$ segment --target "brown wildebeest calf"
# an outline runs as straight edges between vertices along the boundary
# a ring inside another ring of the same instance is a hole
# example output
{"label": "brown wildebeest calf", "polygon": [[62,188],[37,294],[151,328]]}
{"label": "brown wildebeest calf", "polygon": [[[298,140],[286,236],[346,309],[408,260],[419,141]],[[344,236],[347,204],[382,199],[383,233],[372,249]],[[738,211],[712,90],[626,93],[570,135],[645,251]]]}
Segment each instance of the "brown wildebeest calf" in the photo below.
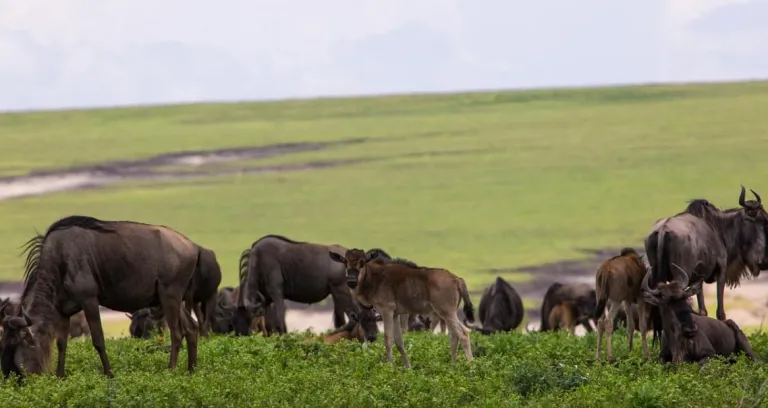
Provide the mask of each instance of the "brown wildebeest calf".
{"label": "brown wildebeest calf", "polygon": [[575,335],[575,329],[578,322],[578,314],[576,306],[571,301],[564,301],[553,308],[548,317],[548,321],[550,329],[555,331],[561,328],[567,329],[572,335]]}
{"label": "brown wildebeest calf", "polygon": [[689,280],[687,274],[678,264],[672,263],[673,274],[680,275],[670,282],[660,282],[655,289],[650,289],[649,284],[652,272],[646,274],[641,284],[644,297],[648,303],[658,307],[661,315],[663,331],[660,354],[660,361],[673,363],[688,362],[696,362],[700,364],[717,355],[729,357],[742,350],[752,361],[757,359],[744,333],[734,321],[730,319],[723,321],[693,313],[691,306],[686,299],[698,293],[703,282],[699,281],[684,288],[679,284],[682,279]]}
{"label": "brown wildebeest calf", "polygon": [[469,329],[462,324],[457,315],[458,308],[460,301],[464,300],[464,311],[468,321],[474,322],[474,310],[464,281],[449,271],[438,268],[419,267],[403,262],[388,262],[376,259],[376,256],[359,249],[350,249],[342,256],[329,250],[329,258],[346,266],[347,283],[364,309],[373,307],[381,314],[384,324],[385,344],[388,361],[392,364],[392,336],[403,359],[404,367],[411,368],[404,347],[400,325],[394,322],[395,315],[407,314],[428,315],[432,314],[445,321],[449,333],[452,360],[456,359],[458,345],[460,341],[468,362],[472,360],[472,353],[469,338]]}
{"label": "brown wildebeest calf", "polygon": [[[597,305],[594,316],[598,320],[597,327],[597,341],[596,360],[600,359],[603,334],[605,332],[606,344],[606,358],[612,361],[612,341],[613,325],[619,310],[622,305],[627,316],[631,316],[630,304],[636,303],[638,307],[642,352],[644,358],[648,360],[646,305],[642,298],[641,283],[646,273],[646,267],[638,253],[633,248],[623,248],[620,254],[602,262],[598,268],[596,275],[596,295]],[[633,348],[634,328],[634,319],[627,319],[627,332],[630,354]],[[605,316],[606,308],[608,316]]]}

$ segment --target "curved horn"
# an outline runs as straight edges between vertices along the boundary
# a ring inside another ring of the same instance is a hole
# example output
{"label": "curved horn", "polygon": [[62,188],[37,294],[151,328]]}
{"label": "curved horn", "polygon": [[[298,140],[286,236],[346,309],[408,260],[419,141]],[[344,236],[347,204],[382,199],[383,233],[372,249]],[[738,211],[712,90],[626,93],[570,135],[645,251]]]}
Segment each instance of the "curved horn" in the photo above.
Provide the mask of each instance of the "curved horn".
{"label": "curved horn", "polygon": [[701,289],[703,282],[704,281],[699,281],[695,283],[684,288],[684,291],[686,295],[686,297],[689,297],[698,294],[698,293]]}
{"label": "curved horn", "polygon": [[738,202],[740,206],[745,207],[746,207],[745,198],[745,188],[742,184],[741,186],[741,191],[740,193]]}
{"label": "curved horn", "polygon": [[750,189],[750,190],[752,193],[756,198],[758,203],[761,204],[761,198],[758,193],[757,194],[754,190]]}
{"label": "curved horn", "polygon": [[672,267],[673,266],[680,272],[678,273],[673,270],[672,272],[673,274],[673,279],[677,280],[676,277],[680,277],[680,274],[682,274],[682,278],[685,280],[681,282],[682,286],[687,286],[690,280],[690,277],[686,271],[681,267],[675,263],[672,263]]}
{"label": "curved horn", "polygon": [[645,292],[647,292],[654,295],[658,293],[658,289],[651,289],[649,285],[649,281],[651,274],[649,270],[645,275],[642,281],[641,286],[641,290]]}

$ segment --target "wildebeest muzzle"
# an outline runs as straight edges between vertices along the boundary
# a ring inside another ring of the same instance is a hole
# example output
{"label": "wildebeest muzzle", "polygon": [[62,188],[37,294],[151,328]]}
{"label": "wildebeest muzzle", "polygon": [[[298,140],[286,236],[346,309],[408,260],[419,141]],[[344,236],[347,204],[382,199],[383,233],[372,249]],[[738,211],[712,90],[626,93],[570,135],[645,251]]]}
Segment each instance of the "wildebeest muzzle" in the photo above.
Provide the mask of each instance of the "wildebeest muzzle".
{"label": "wildebeest muzzle", "polygon": [[346,270],[346,278],[348,286],[353,289],[357,287],[360,270],[350,268]]}

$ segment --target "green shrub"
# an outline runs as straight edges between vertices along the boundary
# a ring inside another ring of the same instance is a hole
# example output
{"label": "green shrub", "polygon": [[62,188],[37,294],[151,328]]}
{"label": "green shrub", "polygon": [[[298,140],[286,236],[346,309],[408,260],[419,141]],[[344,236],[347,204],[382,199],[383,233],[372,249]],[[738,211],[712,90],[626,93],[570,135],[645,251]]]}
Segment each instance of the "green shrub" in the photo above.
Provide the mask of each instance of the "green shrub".
{"label": "green shrub", "polygon": [[[518,406],[613,407],[724,406],[761,406],[768,387],[768,370],[763,362],[752,362],[741,355],[733,365],[719,358],[702,367],[694,363],[671,367],[641,360],[638,339],[636,348],[630,356],[622,330],[614,336],[616,364],[594,363],[595,336],[573,337],[564,333],[500,334],[489,336],[471,335],[475,361],[466,363],[460,348],[458,362],[451,362],[447,336],[427,333],[407,333],[404,343],[414,368],[409,371],[403,369],[399,353],[394,349],[395,365],[388,365],[384,356],[383,336],[373,345],[346,341],[333,345],[304,342],[306,333],[266,338],[259,336],[244,338],[217,336],[200,341],[198,371],[191,376],[186,373],[186,350],[181,352],[179,369],[168,371],[168,338],[154,338],[149,340],[123,339],[107,341],[107,348],[116,377],[110,381],[102,375],[99,359],[89,341],[72,341],[67,356],[67,378],[59,379],[51,375],[28,377],[20,387],[11,379],[0,386],[0,406],[17,407],[65,406],[70,407],[217,407],[244,406],[275,407],[391,407],[395,406],[436,407],[469,406],[492,407]],[[768,355],[768,335],[760,333],[749,336],[757,354]],[[658,348],[651,348],[652,356],[657,356]]]}

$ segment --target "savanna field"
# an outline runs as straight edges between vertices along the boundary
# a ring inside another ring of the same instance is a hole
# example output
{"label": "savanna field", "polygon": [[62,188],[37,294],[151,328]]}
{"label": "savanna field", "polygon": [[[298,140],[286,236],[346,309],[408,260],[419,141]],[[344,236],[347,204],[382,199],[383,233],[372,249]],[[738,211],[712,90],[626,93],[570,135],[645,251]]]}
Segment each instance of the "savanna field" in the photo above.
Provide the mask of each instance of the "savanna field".
{"label": "savanna field", "polygon": [[[216,252],[223,274],[222,287],[236,284],[239,253],[262,235],[273,233],[300,240],[365,248],[377,247],[424,265],[445,267],[465,279],[475,293],[496,278],[488,269],[500,269],[512,285],[533,277],[514,268],[585,256],[579,249],[639,246],[655,220],[679,212],[690,198],[706,198],[721,207],[736,207],[740,184],[767,195],[768,82],[747,83],[604,88],[156,107],[0,115],[0,178],[87,165],[121,166],[114,162],[145,159],[165,153],[308,143],[315,147],[237,161],[152,167],[147,175],[95,188],[0,201],[0,281],[20,281],[23,270],[20,245],[63,215],[82,214],[104,219],[125,219],[171,226]],[[472,333],[474,362],[450,361],[447,336],[427,333],[407,333],[404,340],[414,369],[406,372],[395,349],[393,367],[383,362],[383,332],[375,344],[344,343],[333,345],[303,343],[304,332],[278,337],[231,338],[223,335],[201,340],[197,373],[186,375],[186,351],[181,352],[179,369],[167,371],[169,339],[108,339],[107,348],[116,378],[107,381],[90,340],[71,340],[67,355],[67,378],[32,377],[20,388],[11,380],[0,388],[0,406],[18,407],[69,406],[161,407],[276,406],[380,407],[405,406],[565,406],[570,407],[767,406],[768,370],[764,362],[713,363],[670,368],[640,359],[639,347],[629,356],[623,329],[614,334],[615,365],[592,364],[597,336],[510,333],[485,337]],[[752,330],[748,336],[756,353],[768,360],[768,335]],[[177,177],[194,170],[196,177]]]}

